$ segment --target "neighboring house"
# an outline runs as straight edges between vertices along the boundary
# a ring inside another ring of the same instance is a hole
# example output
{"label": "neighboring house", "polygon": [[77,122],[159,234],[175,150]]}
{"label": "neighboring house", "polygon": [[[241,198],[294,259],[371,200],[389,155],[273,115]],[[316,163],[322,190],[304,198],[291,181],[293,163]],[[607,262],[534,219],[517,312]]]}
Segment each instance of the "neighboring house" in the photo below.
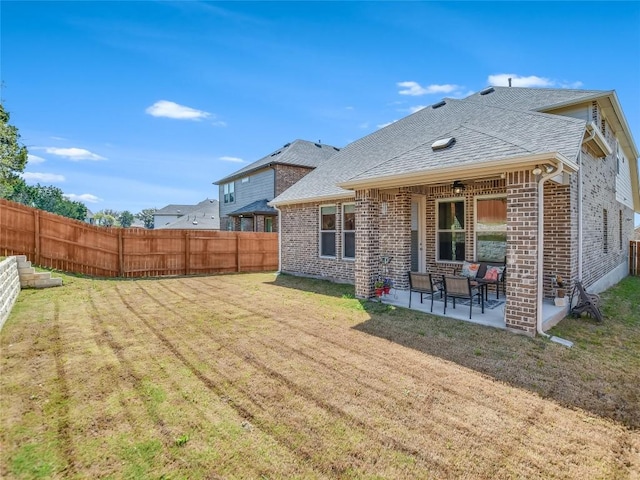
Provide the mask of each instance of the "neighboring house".
{"label": "neighboring house", "polygon": [[95,224],[94,214],[91,210],[87,209],[87,213],[85,217],[85,223],[92,224],[92,225]]}
{"label": "neighboring house", "polygon": [[207,199],[196,206],[192,209],[188,210],[186,214],[167,224],[155,228],[157,229],[172,229],[195,230],[220,230],[219,204],[218,200],[211,200]]}
{"label": "neighboring house", "polygon": [[639,227],[635,229],[634,234],[633,240],[640,241],[640,227]]}
{"label": "neighboring house", "polygon": [[[184,205],[170,204],[154,212],[154,229],[163,228],[167,227],[188,214],[197,210],[207,209],[210,214],[218,219],[218,226],[219,224],[219,202],[216,200],[206,199],[195,205]],[[185,219],[185,224],[188,223]]]}
{"label": "neighboring house", "polygon": [[505,328],[532,335],[542,331],[542,300],[554,297],[553,278],[558,274],[572,283],[579,279],[592,292],[601,291],[627,275],[629,240],[633,234],[634,212],[640,212],[637,150],[615,91],[598,91],[491,87],[461,100],[445,99],[350,144],[269,203],[280,210],[281,271],[354,283],[357,297],[373,297],[373,283],[382,273],[382,257],[392,257],[387,270],[397,289],[408,289],[408,270],[449,275],[465,259],[507,261]]}
{"label": "neighboring house", "polygon": [[305,176],[323,162],[338,152],[338,148],[329,145],[301,140],[296,140],[287,144],[266,156],[215,182],[219,187],[221,230],[272,232],[277,231],[277,211],[267,203]]}

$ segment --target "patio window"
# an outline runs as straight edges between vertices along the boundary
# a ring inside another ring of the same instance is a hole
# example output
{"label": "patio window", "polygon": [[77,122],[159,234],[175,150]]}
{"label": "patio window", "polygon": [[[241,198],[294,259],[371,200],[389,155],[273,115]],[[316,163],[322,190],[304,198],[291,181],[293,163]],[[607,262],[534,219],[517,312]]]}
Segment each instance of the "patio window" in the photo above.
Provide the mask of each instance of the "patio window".
{"label": "patio window", "polygon": [[437,224],[438,226],[437,237],[438,261],[463,261],[465,257],[465,215],[464,200],[458,200],[442,201],[438,202],[438,216]]}
{"label": "patio window", "polygon": [[273,232],[273,219],[269,217],[267,217],[266,219],[265,217],[264,230],[266,232]]}
{"label": "patio window", "polygon": [[343,243],[343,258],[351,259],[355,259],[355,204],[345,204],[343,207],[343,223],[342,227]]}
{"label": "patio window", "polygon": [[336,206],[320,206],[320,256],[327,257],[336,257]]}
{"label": "patio window", "polygon": [[234,203],[235,199],[235,193],[234,182],[230,182],[223,185],[224,202],[225,204],[230,203]]}
{"label": "patio window", "polygon": [[476,260],[486,262],[504,262],[506,255],[507,218],[506,201],[506,197],[498,198],[481,198],[477,199],[476,208],[476,220],[475,224],[476,240]]}

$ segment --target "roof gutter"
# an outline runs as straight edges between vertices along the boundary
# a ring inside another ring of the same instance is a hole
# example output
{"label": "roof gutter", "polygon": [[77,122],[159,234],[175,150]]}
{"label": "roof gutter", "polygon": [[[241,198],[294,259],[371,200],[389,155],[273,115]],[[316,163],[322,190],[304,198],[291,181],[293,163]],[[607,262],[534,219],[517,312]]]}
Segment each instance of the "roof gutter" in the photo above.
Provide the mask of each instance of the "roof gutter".
{"label": "roof gutter", "polygon": [[355,190],[365,188],[393,188],[407,185],[408,181],[412,184],[431,184],[450,180],[455,177],[468,178],[476,177],[480,178],[492,175],[499,175],[507,171],[528,168],[540,163],[549,162],[563,164],[566,172],[576,172],[579,168],[577,164],[558,152],[553,151],[539,154],[511,157],[473,165],[456,165],[452,166],[399,174],[390,176],[347,181],[337,184],[342,188]]}

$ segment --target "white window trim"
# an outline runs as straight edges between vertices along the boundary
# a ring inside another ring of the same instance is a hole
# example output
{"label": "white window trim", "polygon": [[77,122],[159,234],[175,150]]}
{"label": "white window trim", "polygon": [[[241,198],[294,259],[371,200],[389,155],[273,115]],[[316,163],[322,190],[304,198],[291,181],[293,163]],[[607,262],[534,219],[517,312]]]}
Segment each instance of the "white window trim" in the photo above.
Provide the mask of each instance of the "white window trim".
{"label": "white window trim", "polygon": [[463,195],[462,197],[453,197],[436,199],[435,212],[435,249],[436,257],[435,255],[436,264],[462,264],[465,260],[441,260],[439,253],[439,232],[454,232],[459,233],[461,232],[465,234],[465,249],[467,238],[466,239],[467,229],[455,230],[439,230],[439,204],[463,201],[465,212],[465,227],[467,222],[466,219],[466,199]]}
{"label": "white window trim", "polygon": [[[318,235],[318,252],[319,258],[330,259],[337,259],[337,248],[335,256],[322,255],[322,233],[327,232],[334,232],[335,234],[334,241],[337,241],[338,229],[337,229],[339,218],[338,213],[340,209],[338,208],[337,204],[320,204],[318,210],[318,221],[319,219],[318,228],[319,226]],[[322,208],[326,207],[334,207],[336,211],[335,212],[336,221],[334,230],[322,230]]]}
{"label": "white window trim", "polygon": [[[233,180],[232,182],[228,182],[224,184],[223,185],[223,204],[231,204],[235,203],[235,183]],[[226,201],[226,195],[233,193],[233,201]],[[229,186],[228,192],[226,194],[225,191],[225,187],[226,187]]]}
{"label": "white window trim", "polygon": [[[355,225],[355,218],[354,221],[354,230],[345,230],[344,227],[345,211],[345,207],[348,206],[353,205],[355,210],[355,205],[354,201],[350,203],[343,203],[341,207],[341,237],[342,241],[341,250],[341,258],[345,261],[355,262],[355,250],[353,257],[345,257],[345,233],[349,233],[353,232],[355,239],[355,232],[356,234]],[[354,210],[354,216],[355,212]]]}
{"label": "white window trim", "polygon": [[[473,226],[473,240],[474,244],[473,251],[473,258],[477,260],[477,228],[476,230],[478,215],[477,206],[478,200],[494,199],[498,198],[502,198],[507,199],[507,194],[489,194],[487,195],[479,195],[474,198]],[[507,225],[505,219],[505,228],[504,232],[507,233]]]}

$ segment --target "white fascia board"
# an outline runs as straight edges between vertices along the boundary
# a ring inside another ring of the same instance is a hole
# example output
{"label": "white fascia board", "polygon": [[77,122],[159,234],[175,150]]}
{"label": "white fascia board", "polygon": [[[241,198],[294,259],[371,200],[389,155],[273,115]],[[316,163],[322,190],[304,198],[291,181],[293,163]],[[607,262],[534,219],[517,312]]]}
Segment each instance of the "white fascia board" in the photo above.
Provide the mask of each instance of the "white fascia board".
{"label": "white fascia board", "polygon": [[555,164],[564,163],[564,171],[575,172],[579,169],[578,164],[557,152],[545,152],[547,153],[512,157],[484,162],[473,165],[458,165],[447,167],[393,175],[382,177],[343,182],[337,185],[342,188],[355,190],[365,188],[391,188],[403,186],[421,184],[431,184],[460,179],[480,178],[499,174],[524,168],[533,168],[537,164],[547,162]]}
{"label": "white fascia board", "polygon": [[339,200],[351,200],[355,199],[355,193],[352,191],[348,191],[343,193],[329,195],[301,198],[287,199],[289,200],[273,201],[273,200],[267,203],[270,206],[277,208],[284,206],[290,205],[312,203],[324,203]]}

